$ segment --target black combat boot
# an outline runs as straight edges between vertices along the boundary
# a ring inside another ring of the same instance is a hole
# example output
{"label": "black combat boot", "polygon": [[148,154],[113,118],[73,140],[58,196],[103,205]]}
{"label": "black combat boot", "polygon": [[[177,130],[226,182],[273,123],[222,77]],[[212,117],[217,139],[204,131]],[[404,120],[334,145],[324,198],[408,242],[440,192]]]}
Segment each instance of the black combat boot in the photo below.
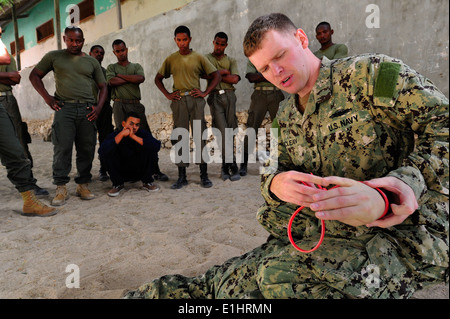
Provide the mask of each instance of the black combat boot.
{"label": "black combat boot", "polygon": [[230,178],[229,167],[229,165],[223,161],[221,169],[221,177],[223,181],[224,181]]}
{"label": "black combat boot", "polygon": [[155,168],[155,174],[153,176],[154,179],[160,181],[168,181],[168,176],[160,171],[159,165],[160,164],[156,163]]}
{"label": "black combat boot", "polygon": [[171,189],[179,189],[188,184],[188,182],[186,178],[186,167],[178,167],[178,171],[179,175],[178,179],[171,187]]}
{"label": "black combat boot", "polygon": [[240,177],[240,172],[238,168],[236,163],[234,161],[230,166],[230,179],[231,181],[235,181],[240,180],[241,176]]}
{"label": "black combat boot", "polygon": [[247,174],[247,168],[248,158],[248,154],[244,154],[244,161],[245,162],[241,163],[239,171],[240,176],[246,176]]}
{"label": "black combat boot", "polygon": [[200,164],[200,172],[201,186],[205,188],[207,188],[212,187],[213,183],[209,180],[207,172],[207,164]]}

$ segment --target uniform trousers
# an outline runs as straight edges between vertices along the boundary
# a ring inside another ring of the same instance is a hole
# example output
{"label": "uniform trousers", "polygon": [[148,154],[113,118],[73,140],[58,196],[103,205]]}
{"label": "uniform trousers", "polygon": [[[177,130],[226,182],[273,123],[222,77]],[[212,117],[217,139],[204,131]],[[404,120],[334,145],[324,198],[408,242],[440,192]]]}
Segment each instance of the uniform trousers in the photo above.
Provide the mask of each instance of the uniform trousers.
{"label": "uniform trousers", "polygon": [[223,163],[231,163],[235,162],[234,149],[234,135],[232,140],[226,139],[226,128],[236,129],[238,127],[238,123],[236,115],[236,101],[237,99],[234,90],[223,90],[221,95],[219,90],[212,93],[208,96],[207,101],[210,107],[210,112],[212,116],[212,126],[218,129],[221,134],[221,139],[219,142],[221,143],[222,159]]}
{"label": "uniform trousers", "polygon": [[102,108],[100,113],[96,121],[97,128],[98,132],[98,139],[100,145],[105,139],[108,135],[114,131],[114,127],[112,123],[112,108],[111,106],[107,101]]}
{"label": "uniform trousers", "polygon": [[[206,123],[204,115],[204,108],[206,104],[204,98],[188,96],[182,96],[180,100],[176,100],[172,101],[170,107],[172,111],[174,124],[173,126],[174,130],[180,128],[185,129],[186,136],[175,136],[176,134],[172,133],[171,140],[172,145],[176,145],[178,143],[184,143],[178,149],[175,162],[178,167],[188,167],[190,162],[188,154],[182,154],[182,151],[190,151],[189,140],[189,128],[191,128],[194,139],[194,143],[198,141],[200,145],[196,145],[197,150],[194,160],[196,164],[205,164],[207,159],[207,154],[201,154],[206,144],[205,140],[200,137],[206,129]],[[195,131],[194,129],[194,120],[198,121],[200,131]]]}
{"label": "uniform trousers", "polygon": [[7,178],[9,179],[19,192],[24,192],[30,190],[35,189],[36,179],[33,178],[31,171],[31,161],[25,157],[23,149],[16,135],[14,126],[9,115],[1,103],[0,104],[0,157],[2,165],[6,166],[7,174]]}
{"label": "uniform trousers", "polygon": [[140,117],[141,122],[140,123],[140,128],[151,132],[145,113],[145,106],[138,102],[138,100],[124,100],[115,100],[113,104],[113,110],[112,108],[116,130],[122,129],[122,122],[125,121],[125,117],[128,112],[136,112]]}
{"label": "uniform trousers", "polygon": [[7,95],[5,96],[0,96],[0,102],[8,113],[12,121],[18,138],[20,143],[24,149],[25,155],[31,162],[31,167],[33,167],[33,159],[29,150],[28,143],[31,143],[31,138],[28,132],[27,126],[25,122],[23,122],[16,98],[12,95]]}
{"label": "uniform trousers", "polygon": [[111,181],[114,186],[123,185],[124,182],[141,180],[144,183],[151,183],[155,180],[151,177],[155,174],[155,165],[158,160],[157,152],[152,151],[143,147],[140,152],[133,152],[132,157],[130,157],[120,151],[119,147],[109,153],[105,156],[100,157],[105,166],[106,169],[109,174]]}
{"label": "uniform trousers", "polygon": [[60,110],[55,113],[54,120],[52,126],[52,142],[54,147],[53,164],[53,183],[56,185],[66,185],[70,180],[69,174],[72,167],[72,154],[73,146],[75,143],[76,155],[76,165],[78,173],[74,180],[78,184],[90,183],[92,177],[91,172],[92,164],[94,157],[97,138],[97,131],[95,121],[89,121],[87,116],[92,110],[92,104],[88,103],[74,103],[64,102]]}
{"label": "uniform trousers", "polygon": [[[247,129],[252,128],[255,132],[257,137],[258,130],[268,111],[272,122],[276,116],[279,106],[280,102],[284,100],[284,94],[279,90],[259,90],[255,89],[251,97],[251,103],[248,112],[248,117],[246,125]],[[248,155],[254,151],[254,144],[249,147],[247,135],[244,143],[244,153],[245,159],[248,159]]]}

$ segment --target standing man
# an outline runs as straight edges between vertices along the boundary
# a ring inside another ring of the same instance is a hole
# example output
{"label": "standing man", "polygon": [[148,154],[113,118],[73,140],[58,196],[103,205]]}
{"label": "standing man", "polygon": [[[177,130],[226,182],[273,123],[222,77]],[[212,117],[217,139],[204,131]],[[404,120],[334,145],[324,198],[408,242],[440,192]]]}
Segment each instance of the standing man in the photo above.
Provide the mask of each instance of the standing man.
{"label": "standing man", "polygon": [[[246,73],[246,77],[250,83],[254,83],[254,91],[251,96],[251,103],[248,112],[248,117],[246,125],[247,129],[254,129],[256,136],[263,120],[268,112],[272,121],[274,121],[279,107],[280,102],[284,100],[284,95],[280,89],[265,79],[261,73],[257,71],[254,65],[248,59]],[[255,145],[248,145],[248,138],[246,134],[244,142],[244,158],[243,163],[241,163],[239,172],[241,176],[247,176],[248,157],[254,150]]]}
{"label": "standing man", "polygon": [[[12,91],[12,86],[20,83],[21,78],[20,74],[17,70],[16,62],[13,56],[9,54],[11,62],[5,65],[0,65],[0,102],[3,106],[12,120],[16,134],[24,150],[25,156],[30,160],[31,168],[33,167],[33,159],[28,147],[28,143],[31,143],[31,138],[28,132],[27,124],[23,122],[17,101]],[[49,195],[48,191],[36,185],[35,195]],[[1,28],[0,30],[0,39],[1,37]]]}
{"label": "standing man", "polygon": [[[82,51],[84,40],[82,29],[76,27],[66,27],[63,38],[67,48],[48,52],[30,73],[30,81],[36,90],[55,113],[54,121],[52,127],[52,141],[54,146],[53,167],[53,182],[57,187],[55,196],[52,201],[52,205],[59,206],[64,204],[69,196],[66,185],[70,180],[69,174],[72,166],[72,151],[74,143],[76,150],[76,163],[78,174],[75,180],[77,184],[76,195],[85,200],[93,199],[95,195],[88,190],[88,184],[91,180],[91,170],[94,157],[97,138],[97,134],[95,122],[107,97],[107,88],[101,67],[97,60]],[[56,89],[55,96],[50,96],[43,83],[42,78],[52,70],[54,74]],[[99,88],[98,98],[94,94],[92,87],[94,81]]]}
{"label": "standing man", "polygon": [[[101,111],[96,121],[97,128],[98,132],[98,138],[99,146],[103,142],[108,135],[114,131],[114,127],[112,123],[112,109],[110,104],[111,96],[111,88],[108,84],[108,92],[107,97],[105,100],[105,104],[102,106]],[[90,50],[89,55],[93,57],[101,64],[103,60],[105,52],[104,48],[99,45],[93,45]],[[109,179],[109,177],[104,166],[104,164],[100,159],[99,177],[101,181],[105,181]],[[93,87],[95,96],[99,95],[98,94],[98,87],[94,83]],[[103,73],[106,79],[106,69],[101,66]]]}
{"label": "standing man", "polygon": [[[271,235],[265,243],[244,255],[233,258],[197,277],[164,276],[127,294],[128,297],[173,298],[284,298],[311,298],[315,299],[364,298],[383,299],[410,298],[417,289],[448,281],[449,253],[449,192],[449,132],[448,98],[426,78],[397,59],[378,54],[365,54],[338,60],[319,59],[310,51],[306,34],[284,15],[276,13],[256,18],[244,37],[244,53],[268,80],[292,95],[280,108],[277,118],[280,127],[277,171],[261,177],[261,191],[266,203],[258,210],[257,219]],[[291,243],[286,230],[292,216],[301,206],[302,211],[292,224],[292,238],[304,249],[313,248],[323,231],[321,221],[326,221],[326,236],[319,248],[311,253],[300,253]]]}
{"label": "standing man", "polygon": [[[225,131],[226,128],[236,129],[238,125],[236,114],[236,98],[234,85],[240,81],[240,77],[238,71],[237,63],[235,59],[225,54],[225,50],[228,44],[228,37],[226,33],[222,32],[218,32],[214,38],[213,45],[214,49],[212,53],[208,53],[206,57],[216,68],[220,73],[222,80],[207,98],[207,101],[210,107],[210,112],[212,116],[212,121],[213,127],[217,128],[221,133],[221,145],[222,157],[221,178],[224,180],[230,179],[232,181],[240,180],[239,170],[236,163],[234,148],[234,136],[232,136],[233,140],[227,142]],[[231,157],[226,157],[227,150],[232,152]],[[210,77],[206,78],[210,81]]]}
{"label": "standing man", "polygon": [[[32,174],[30,160],[25,157],[24,151],[17,137],[13,123],[9,115],[3,106],[3,103],[0,99],[0,159],[2,164],[6,167],[7,173],[7,177],[20,193],[23,200],[23,206],[22,215],[27,216],[34,216],[45,217],[57,214],[57,209],[49,207],[38,200],[35,195],[36,181]],[[0,37],[0,67],[11,63],[12,58],[7,51]]]}
{"label": "standing man", "polygon": [[[112,88],[111,96],[113,100],[113,113],[116,129],[121,129],[122,122],[125,120],[125,115],[129,112],[134,112],[138,114],[141,120],[141,128],[151,132],[145,113],[145,106],[140,103],[141,97],[141,93],[139,85],[145,81],[145,77],[143,67],[138,63],[131,63],[128,59],[128,48],[123,40],[118,39],[113,41],[112,48],[118,62],[113,64],[108,65],[106,73],[106,79],[108,83]],[[167,181],[168,177],[160,171],[158,161],[155,164],[155,174],[154,178],[161,181]]]}
{"label": "standing man", "polygon": [[143,184],[142,188],[150,192],[155,192],[160,190],[159,186],[155,184],[152,175],[154,174],[155,162],[158,158],[157,153],[159,151],[161,143],[153,137],[149,131],[140,129],[140,115],[134,112],[130,112],[125,115],[125,119],[122,123],[120,131],[116,131],[109,135],[102,144],[99,150],[100,157],[110,175],[113,185],[112,189],[108,192],[108,196],[115,197],[124,189],[124,182],[131,181],[141,180]]}
{"label": "standing man", "polygon": [[347,57],[348,53],[348,47],[344,44],[336,44],[332,42],[332,36],[334,31],[328,22],[322,22],[317,25],[316,30],[316,38],[321,45],[320,49],[314,52],[314,55],[320,59],[325,55],[329,60]]}
{"label": "standing man", "polygon": [[[189,48],[192,39],[190,35],[190,30],[185,26],[180,26],[175,29],[174,36],[174,40],[179,50],[166,58],[155,77],[155,84],[171,103],[170,107],[173,113],[174,129],[178,128],[182,128],[189,132],[189,126],[193,129],[193,121],[198,120],[201,124],[201,135],[206,129],[206,124],[204,116],[205,97],[219,84],[221,77],[216,68],[202,55]],[[178,180],[170,187],[173,189],[180,189],[188,183],[186,176],[186,169],[189,165],[189,161],[182,161],[175,163],[178,167]],[[200,166],[201,186],[207,188],[212,186],[212,182],[209,180],[207,172],[207,165],[202,156]],[[205,91],[201,91],[200,82],[200,76],[205,75],[212,77]],[[170,94],[163,84],[163,80],[173,75],[173,90]],[[181,139],[175,140],[172,139],[172,144],[174,145],[183,141],[187,144],[179,150],[189,150],[189,141]],[[201,138],[201,145],[197,145],[202,151],[205,145],[205,141]],[[179,154],[182,158],[190,156],[188,154]]]}

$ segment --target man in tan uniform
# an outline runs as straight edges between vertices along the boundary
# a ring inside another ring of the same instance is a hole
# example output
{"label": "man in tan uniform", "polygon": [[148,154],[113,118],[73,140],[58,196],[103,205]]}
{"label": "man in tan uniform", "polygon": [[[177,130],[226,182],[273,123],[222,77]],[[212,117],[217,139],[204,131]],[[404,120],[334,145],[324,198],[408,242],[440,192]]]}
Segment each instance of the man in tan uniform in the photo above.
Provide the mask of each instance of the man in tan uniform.
{"label": "man in tan uniform", "polygon": [[240,81],[236,60],[224,53],[228,43],[228,37],[226,33],[222,32],[218,32],[215,36],[213,42],[214,52],[206,54],[206,58],[216,67],[221,75],[222,80],[219,84],[208,97],[207,101],[210,107],[210,112],[212,116],[212,125],[221,132],[221,140],[218,142],[221,143],[222,161],[221,176],[224,181],[228,179],[235,181],[240,179],[239,171],[236,162],[236,158],[234,152],[234,135],[227,139],[226,128],[235,129],[239,126],[236,115],[236,98],[234,85]]}
{"label": "man in tan uniform", "polygon": [[[111,97],[113,101],[113,113],[116,129],[122,129],[121,125],[125,118],[126,114],[130,112],[137,112],[140,116],[141,122],[141,129],[148,130],[151,134],[151,130],[146,117],[145,110],[145,106],[140,103],[141,97],[141,93],[139,85],[145,81],[145,77],[143,67],[138,63],[133,63],[128,60],[128,48],[123,40],[117,39],[112,43],[113,52],[119,62],[108,65],[106,73],[106,79],[108,83],[112,88]],[[156,161],[154,178],[161,181],[168,181],[167,175],[162,173],[160,170],[158,161]]]}
{"label": "man in tan uniform", "polygon": [[[254,84],[254,90],[251,96],[251,103],[248,112],[248,117],[246,125],[247,129],[253,129],[257,137],[258,130],[267,113],[268,113],[273,122],[275,118],[279,107],[280,102],[284,100],[284,95],[281,90],[265,79],[261,73],[257,71],[254,65],[248,59],[246,71],[246,77],[249,82]],[[244,161],[241,163],[239,172],[242,177],[247,175],[248,156],[254,151],[254,145],[248,145],[248,139],[246,134],[244,142]]]}
{"label": "man in tan uniform", "polygon": [[[206,124],[204,116],[204,108],[206,103],[204,99],[218,84],[221,80],[221,76],[215,67],[202,55],[189,48],[192,39],[190,35],[190,30],[185,26],[180,26],[175,29],[174,36],[174,40],[177,45],[179,50],[166,58],[155,77],[155,84],[161,91],[171,102],[170,106],[173,113],[174,129],[178,128],[182,128],[189,132],[189,125],[192,129],[193,134],[200,133],[200,137],[206,129]],[[189,165],[189,154],[178,152],[177,156],[182,157],[177,162],[179,176],[177,181],[170,187],[173,189],[180,189],[187,184],[186,169]],[[201,155],[200,168],[201,186],[207,188],[212,186],[212,182],[209,180],[207,172],[207,164]],[[207,75],[212,78],[204,92],[200,90],[200,79],[201,75]],[[173,75],[173,90],[170,94],[163,84],[163,80]],[[189,141],[185,139],[174,139],[172,135],[172,145],[182,142],[186,143],[180,149],[180,151],[189,150]],[[194,121],[200,121],[201,132],[194,132]],[[200,145],[196,145],[202,152],[206,142],[201,138]],[[198,157],[195,162],[198,163]]]}

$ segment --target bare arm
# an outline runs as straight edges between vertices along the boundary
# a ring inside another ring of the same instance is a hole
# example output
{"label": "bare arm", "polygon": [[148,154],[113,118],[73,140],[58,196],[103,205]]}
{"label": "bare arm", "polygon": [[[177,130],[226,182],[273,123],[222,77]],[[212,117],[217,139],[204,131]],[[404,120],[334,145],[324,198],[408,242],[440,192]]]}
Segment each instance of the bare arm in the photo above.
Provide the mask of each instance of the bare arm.
{"label": "bare arm", "polygon": [[159,73],[157,73],[154,80],[155,84],[158,88],[164,95],[167,99],[172,100],[180,100],[181,98],[179,94],[179,92],[175,92],[169,93],[165,87],[163,83],[164,76]]}
{"label": "bare arm", "polygon": [[223,76],[222,77],[222,81],[229,84],[237,84],[240,80],[240,76],[235,74],[231,74]]}
{"label": "bare arm", "polygon": [[57,104],[57,100],[52,96],[49,94],[44,85],[42,79],[46,74],[39,70],[35,68],[34,68],[30,74],[29,78],[31,83],[35,89],[42,97],[46,103],[51,108],[56,111],[60,110],[60,106]]}
{"label": "bare arm", "polygon": [[222,78],[218,70],[213,72],[208,75],[212,77],[212,80],[210,81],[208,86],[204,92],[198,89],[193,89],[191,95],[195,97],[206,97],[220,82]]}
{"label": "bare arm", "polygon": [[124,137],[128,137],[132,139],[142,146],[143,144],[143,139],[140,137],[134,134],[132,130],[128,127],[124,127],[120,133],[116,135],[115,140],[116,144],[118,144],[122,141]]}
{"label": "bare arm", "polygon": [[[240,76],[235,74],[231,74],[229,70],[225,69],[222,69],[218,70],[222,78],[221,81],[228,84],[237,84],[240,80]],[[210,75],[202,75],[201,78],[208,80],[212,80],[213,78],[213,74],[208,74]]]}
{"label": "bare arm", "polygon": [[87,115],[89,121],[95,121],[98,117],[105,102],[107,97],[107,84],[105,83],[100,83],[102,84],[97,84],[98,88],[99,88],[98,101],[97,105],[93,106],[92,111],[88,114]]}
{"label": "bare arm", "polygon": [[12,85],[12,86],[20,83],[21,77],[19,72],[17,71],[13,72],[0,72],[0,82],[1,84]]}
{"label": "bare arm", "polygon": [[117,75],[109,80],[108,84],[111,86],[119,86],[124,84],[129,83],[139,84],[144,82],[145,81],[145,77],[141,75],[127,75],[117,74]]}
{"label": "bare arm", "polygon": [[246,77],[250,83],[257,83],[267,81],[262,74],[258,72],[259,73],[248,73],[247,72]]}

